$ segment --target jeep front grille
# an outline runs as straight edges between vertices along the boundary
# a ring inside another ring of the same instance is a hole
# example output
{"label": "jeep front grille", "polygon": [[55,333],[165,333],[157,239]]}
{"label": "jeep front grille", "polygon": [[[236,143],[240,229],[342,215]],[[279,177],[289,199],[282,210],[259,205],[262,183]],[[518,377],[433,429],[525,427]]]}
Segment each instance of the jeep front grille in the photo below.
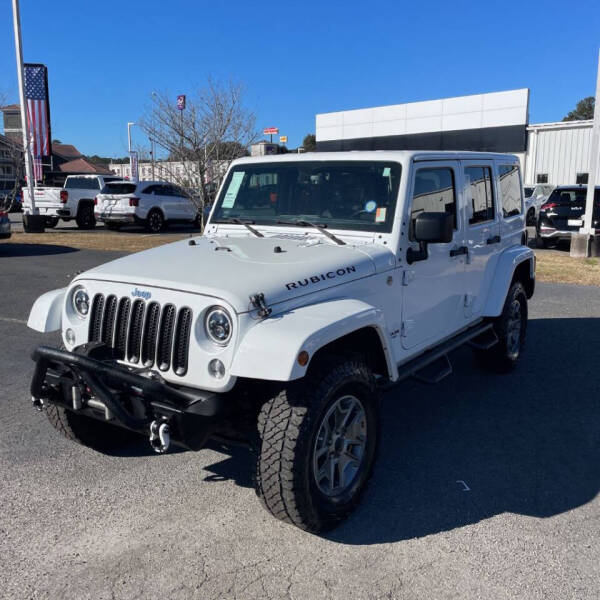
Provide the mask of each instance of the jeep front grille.
{"label": "jeep front grille", "polygon": [[173,304],[166,304],[162,307],[156,302],[147,303],[143,300],[137,299],[133,302],[127,297],[118,298],[113,294],[105,298],[103,294],[97,294],[93,299],[90,317],[89,334],[89,342],[101,341],[114,350],[116,359],[125,359],[131,363],[150,368],[156,364],[161,371],[167,371],[171,368],[177,375],[182,376],[187,373],[189,344],[192,324],[192,310],[186,306],[177,310]]}

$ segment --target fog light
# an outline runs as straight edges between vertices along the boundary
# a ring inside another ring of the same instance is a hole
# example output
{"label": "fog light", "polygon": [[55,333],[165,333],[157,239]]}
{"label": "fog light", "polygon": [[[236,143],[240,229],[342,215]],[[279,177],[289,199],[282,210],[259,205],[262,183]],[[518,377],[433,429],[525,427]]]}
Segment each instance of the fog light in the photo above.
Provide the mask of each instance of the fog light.
{"label": "fog light", "polygon": [[218,359],[214,359],[209,362],[208,366],[208,370],[211,376],[217,379],[222,379],[225,375],[225,367],[222,361]]}
{"label": "fog light", "polygon": [[68,328],[65,333],[65,338],[66,340],[69,345],[74,345],[75,343],[75,334],[73,330],[69,328]]}

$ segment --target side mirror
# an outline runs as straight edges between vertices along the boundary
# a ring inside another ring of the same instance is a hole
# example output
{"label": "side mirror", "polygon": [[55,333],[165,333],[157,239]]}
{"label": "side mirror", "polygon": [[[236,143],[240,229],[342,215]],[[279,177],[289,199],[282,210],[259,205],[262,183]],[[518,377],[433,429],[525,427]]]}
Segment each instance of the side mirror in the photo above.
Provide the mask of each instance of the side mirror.
{"label": "side mirror", "polygon": [[451,242],[453,237],[454,219],[453,215],[448,213],[432,212],[424,212],[417,216],[414,222],[413,234],[415,240],[419,242],[419,250],[408,247],[406,258],[408,264],[419,261],[426,260],[428,257],[427,245],[431,243],[447,243]]}
{"label": "side mirror", "polygon": [[448,213],[432,212],[424,212],[417,216],[414,225],[414,236],[416,241],[424,243],[448,243],[452,241],[453,236],[454,216]]}

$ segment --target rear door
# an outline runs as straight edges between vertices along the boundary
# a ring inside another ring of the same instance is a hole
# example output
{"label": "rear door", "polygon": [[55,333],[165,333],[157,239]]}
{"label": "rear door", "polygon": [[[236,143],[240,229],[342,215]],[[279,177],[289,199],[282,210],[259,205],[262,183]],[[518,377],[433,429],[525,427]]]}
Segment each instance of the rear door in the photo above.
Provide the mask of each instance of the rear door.
{"label": "rear door", "polygon": [[129,210],[129,198],[134,195],[136,188],[136,183],[118,182],[113,183],[107,183],[104,187],[102,191],[98,196],[98,202],[96,208],[96,212],[107,216],[113,213],[122,213]]}
{"label": "rear door", "polygon": [[486,292],[491,284],[501,246],[500,226],[497,210],[497,203],[494,185],[494,176],[493,161],[478,160],[474,161],[461,161],[462,193],[465,227],[464,244],[468,250],[465,265],[465,287],[464,310],[466,319],[476,318],[483,310]]}

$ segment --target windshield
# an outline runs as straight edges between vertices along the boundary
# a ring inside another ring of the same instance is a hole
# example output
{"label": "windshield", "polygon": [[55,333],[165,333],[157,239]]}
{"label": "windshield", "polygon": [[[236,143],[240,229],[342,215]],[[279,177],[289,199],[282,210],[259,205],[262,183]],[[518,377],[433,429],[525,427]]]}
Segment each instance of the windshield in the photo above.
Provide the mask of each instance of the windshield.
{"label": "windshield", "polygon": [[226,222],[230,219],[237,218],[256,224],[278,225],[278,221],[294,222],[300,220],[310,222],[333,229],[361,230],[380,232],[391,232],[402,167],[396,162],[372,161],[297,161],[238,165],[230,171],[220,193],[211,221],[213,223]]}

